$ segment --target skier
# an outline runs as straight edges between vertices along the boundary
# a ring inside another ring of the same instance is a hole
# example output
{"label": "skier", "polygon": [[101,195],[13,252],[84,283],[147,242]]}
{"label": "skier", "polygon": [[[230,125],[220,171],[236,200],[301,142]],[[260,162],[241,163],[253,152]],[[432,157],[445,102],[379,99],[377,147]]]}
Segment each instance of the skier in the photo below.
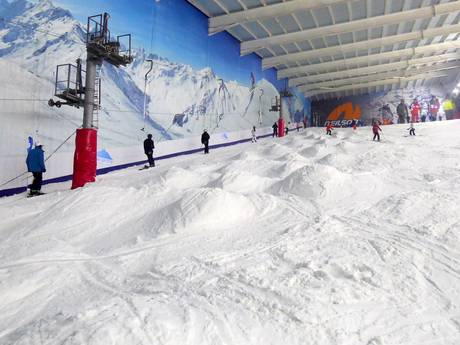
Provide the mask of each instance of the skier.
{"label": "skier", "polygon": [[273,133],[272,137],[277,137],[278,135],[278,126],[276,122],[275,122],[272,127],[273,129]]}
{"label": "skier", "polygon": [[144,151],[147,156],[149,165],[147,166],[146,164],[144,168],[154,167],[156,165],[155,164],[153,156],[154,142],[152,139],[152,134],[148,134],[147,139],[145,139],[143,143],[144,149]]}
{"label": "skier", "polygon": [[400,102],[397,107],[398,121],[398,123],[405,123],[405,120],[408,116],[408,110],[407,106],[404,102],[404,99],[401,99]]}
{"label": "skier", "polygon": [[332,135],[332,131],[334,128],[332,122],[328,122],[326,128],[326,134],[328,135]]}
{"label": "skier", "polygon": [[252,140],[252,144],[253,143],[257,142],[256,132],[256,128],[254,125],[251,131],[252,137],[251,142]]}
{"label": "skier", "polygon": [[290,122],[289,122],[287,126],[285,128],[285,135],[288,135]]}
{"label": "skier", "polygon": [[44,152],[42,148],[42,144],[36,141],[35,148],[30,150],[27,156],[26,162],[27,166],[28,172],[32,172],[34,178],[32,184],[29,186],[30,188],[29,196],[34,196],[43,194],[41,191],[42,182],[43,178],[43,174],[46,170],[44,158]]}
{"label": "skier", "polygon": [[354,118],[351,123],[351,128],[352,126],[353,130],[356,130],[357,128],[357,122]]}
{"label": "skier", "polygon": [[[455,111],[455,105],[451,98],[450,99],[449,95],[446,95],[446,97],[443,103],[442,102],[443,109],[446,115],[446,120],[450,120],[453,119],[454,109]],[[439,116],[439,120],[441,121],[441,116]]]}
{"label": "skier", "polygon": [[409,130],[409,132],[410,136],[415,136],[415,130],[413,122],[412,123],[411,121],[410,126],[407,130]]}
{"label": "skier", "polygon": [[210,136],[205,128],[204,130],[201,137],[201,142],[204,146],[204,154],[209,154],[209,144]]}
{"label": "skier", "polygon": [[383,131],[382,130],[379,126],[378,122],[376,121],[374,121],[372,129],[374,135],[373,140],[374,142],[377,137],[378,142],[379,140],[380,142],[380,136],[379,131]]}
{"label": "skier", "polygon": [[435,96],[433,94],[429,103],[429,115],[430,121],[435,121],[437,120],[438,112],[440,108],[440,104],[439,99]]}

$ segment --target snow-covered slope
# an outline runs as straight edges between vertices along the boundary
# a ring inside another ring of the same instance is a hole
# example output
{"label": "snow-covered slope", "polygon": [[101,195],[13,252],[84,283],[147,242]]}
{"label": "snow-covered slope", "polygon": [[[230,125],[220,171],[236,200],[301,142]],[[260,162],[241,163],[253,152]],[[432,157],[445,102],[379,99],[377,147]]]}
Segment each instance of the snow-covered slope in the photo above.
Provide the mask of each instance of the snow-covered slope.
{"label": "snow-covered slope", "polygon": [[333,137],[326,137],[321,129],[312,129],[280,139],[268,139],[180,159],[158,162],[159,167],[141,172],[134,168],[101,177],[98,182],[76,191],[65,190],[65,185],[44,188],[50,194],[30,199],[20,196],[0,199],[0,343],[5,345],[40,344],[120,344],[214,344],[410,345],[427,344],[456,345],[460,343],[460,217],[459,213],[460,121],[419,124],[416,128],[417,137],[408,137],[405,125],[383,127],[382,143],[372,142],[370,128],[338,129]]}

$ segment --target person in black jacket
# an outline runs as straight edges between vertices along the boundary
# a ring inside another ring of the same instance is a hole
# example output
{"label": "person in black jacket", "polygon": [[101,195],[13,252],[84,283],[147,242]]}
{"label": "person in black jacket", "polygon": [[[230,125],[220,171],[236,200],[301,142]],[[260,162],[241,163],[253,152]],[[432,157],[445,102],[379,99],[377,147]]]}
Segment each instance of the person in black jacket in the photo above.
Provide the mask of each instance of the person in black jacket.
{"label": "person in black jacket", "polygon": [[201,137],[201,142],[204,146],[204,154],[208,154],[209,152],[209,145],[210,135],[208,134],[206,129],[205,129]]}
{"label": "person in black jacket", "polygon": [[152,134],[148,134],[147,139],[145,139],[143,144],[144,146],[144,151],[147,156],[149,165],[149,167],[154,167],[155,165],[154,159],[153,156],[154,143],[152,139]]}
{"label": "person in black jacket", "polygon": [[409,118],[409,114],[407,105],[404,103],[404,99],[402,99],[401,98],[400,103],[397,107],[398,123],[405,123],[405,120]]}
{"label": "person in black jacket", "polygon": [[273,131],[273,135],[271,136],[276,137],[278,136],[278,124],[275,122],[272,127]]}

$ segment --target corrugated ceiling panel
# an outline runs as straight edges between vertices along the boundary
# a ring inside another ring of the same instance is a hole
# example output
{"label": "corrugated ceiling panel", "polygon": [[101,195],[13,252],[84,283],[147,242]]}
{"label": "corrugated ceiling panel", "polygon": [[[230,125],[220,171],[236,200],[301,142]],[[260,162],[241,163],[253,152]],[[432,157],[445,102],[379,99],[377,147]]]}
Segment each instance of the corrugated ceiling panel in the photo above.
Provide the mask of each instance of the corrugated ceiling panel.
{"label": "corrugated ceiling panel", "polygon": [[293,32],[298,31],[300,30],[298,25],[294,19],[291,15],[286,16],[278,17],[279,22],[282,27],[287,31],[285,32]]}
{"label": "corrugated ceiling panel", "polygon": [[321,26],[332,25],[333,23],[332,18],[328,9],[326,8],[317,8],[312,11],[320,27]]}
{"label": "corrugated ceiling panel", "polygon": [[331,6],[331,10],[333,14],[335,21],[336,24],[349,21],[349,16],[348,9],[346,3],[341,3],[343,4],[338,4],[334,6]]}
{"label": "corrugated ceiling panel", "polygon": [[243,10],[243,7],[237,2],[239,1],[229,0],[218,0],[218,2],[224,6],[229,12],[235,12]]}
{"label": "corrugated ceiling panel", "polygon": [[282,28],[274,18],[267,18],[269,19],[260,20],[261,23],[270,31],[272,35],[276,35],[283,34],[284,32]]}

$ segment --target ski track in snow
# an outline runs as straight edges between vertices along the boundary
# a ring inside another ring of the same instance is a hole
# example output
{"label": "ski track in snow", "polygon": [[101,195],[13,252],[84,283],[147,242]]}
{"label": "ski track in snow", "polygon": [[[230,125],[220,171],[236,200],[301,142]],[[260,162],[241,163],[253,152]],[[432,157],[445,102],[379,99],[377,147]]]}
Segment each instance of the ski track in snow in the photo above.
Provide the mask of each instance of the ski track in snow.
{"label": "ski track in snow", "polygon": [[68,184],[44,186],[51,193],[27,200],[23,195],[0,199],[0,345],[133,344],[217,344],[406,345],[434,344],[451,345],[460,344],[460,247],[459,243],[460,167],[460,121],[418,124],[416,138],[404,137],[407,125],[383,127],[382,143],[371,142],[371,129],[336,129],[333,137],[324,136],[324,129],[311,129],[279,139],[271,139],[211,151],[210,155],[195,155],[158,162],[158,168],[142,171],[132,168],[99,177],[98,182],[74,191],[67,190]]}

